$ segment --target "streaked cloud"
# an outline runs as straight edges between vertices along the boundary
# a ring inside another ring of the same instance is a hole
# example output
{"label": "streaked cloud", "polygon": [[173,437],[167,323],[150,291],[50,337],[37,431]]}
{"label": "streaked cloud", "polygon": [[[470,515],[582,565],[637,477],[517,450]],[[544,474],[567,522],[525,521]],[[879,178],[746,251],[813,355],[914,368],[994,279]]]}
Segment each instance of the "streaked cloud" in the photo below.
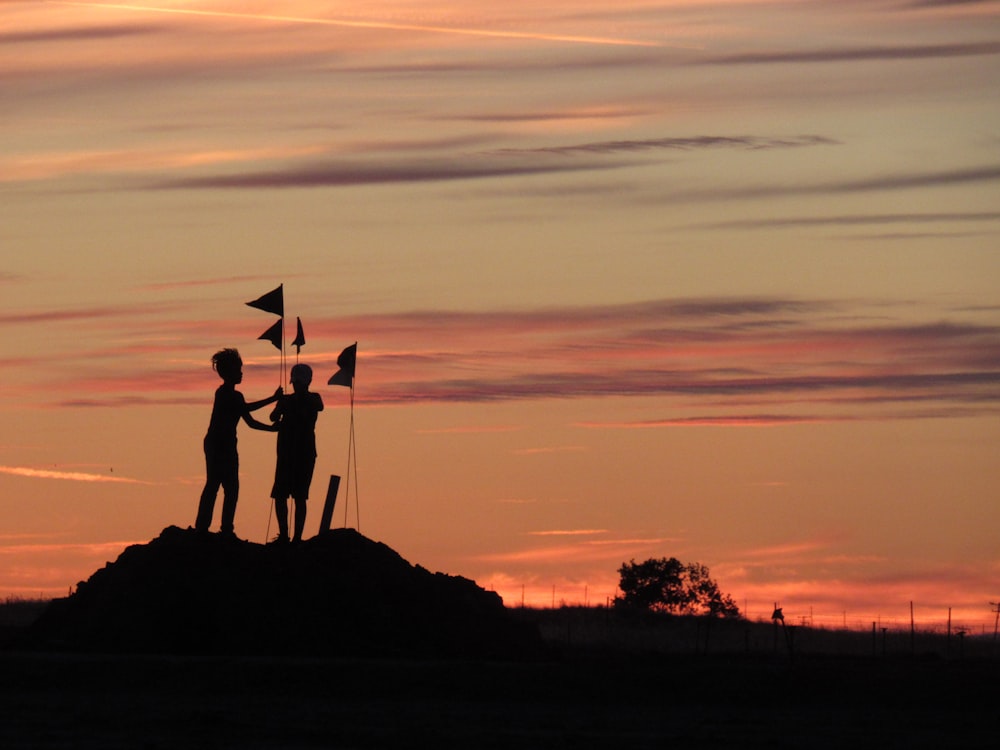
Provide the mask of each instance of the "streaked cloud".
{"label": "streaked cloud", "polygon": [[36,324],[47,325],[55,323],[94,321],[98,320],[135,318],[162,315],[179,308],[171,303],[145,303],[132,305],[97,306],[12,312],[0,314],[0,325],[23,325]]}
{"label": "streaked cloud", "polygon": [[128,546],[149,543],[147,539],[141,540],[94,542],[85,543],[75,542],[28,543],[0,544],[0,555],[11,556],[33,555],[52,556],[59,554],[76,554],[89,556],[96,555],[109,555],[116,556]]}
{"label": "streaked cloud", "polygon": [[67,471],[17,466],[0,466],[0,473],[16,476],[40,479],[50,479],[89,483],[152,484],[145,481],[127,477],[113,475],[113,473],[103,474],[98,474],[87,472]]}
{"label": "streaked cloud", "polygon": [[[226,189],[322,188],[517,177],[619,169],[630,166],[630,162],[608,158],[662,151],[685,151],[726,148],[756,151],[834,145],[838,143],[834,138],[818,135],[795,136],[702,136],[592,142],[522,148],[506,148],[485,152],[445,155],[435,158],[413,159],[402,158],[373,160],[325,159],[276,166],[272,169],[220,174],[168,177],[146,183],[143,187],[150,190],[200,189]],[[414,143],[407,147],[425,149],[438,144]],[[570,161],[560,158],[568,155],[591,158]],[[540,161],[539,156],[554,157]]]}
{"label": "streaked cloud", "polygon": [[767,427],[837,421],[845,421],[847,417],[835,416],[830,417],[798,415],[763,414],[749,414],[745,415],[730,415],[698,416],[626,422],[579,422],[576,426],[587,428],[612,429],[642,429],[668,427]]}
{"label": "streaked cloud", "polygon": [[928,212],[922,213],[869,214],[853,214],[822,216],[792,216],[731,220],[693,225],[698,228],[743,229],[763,229],[836,226],[867,226],[889,224],[899,224],[910,225],[934,223],[979,223],[1000,222],[1000,212]]}
{"label": "streaked cloud", "polygon": [[[198,279],[188,279],[164,282],[148,283],[137,287],[138,291],[151,292],[156,292],[175,289],[181,289],[211,286],[218,286],[250,282],[259,282],[264,285],[273,283],[274,279],[272,275],[234,275],[236,276]],[[297,278],[301,274],[283,274],[284,279]]]}
{"label": "streaked cloud", "polygon": [[951,8],[958,6],[996,5],[998,0],[909,0],[906,7],[917,8],[936,8],[940,7]]}
{"label": "streaked cloud", "polygon": [[704,201],[761,200],[793,195],[833,195],[885,191],[960,186],[995,183],[1000,181],[1000,165],[988,165],[908,173],[897,172],[854,179],[822,182],[803,182],[795,184],[759,184],[740,187],[720,187],[688,190],[666,194],[661,199],[679,203]]}
{"label": "streaked cloud", "polygon": [[[683,427],[764,427],[818,422],[953,417],[995,413],[1000,406],[1000,327],[979,321],[977,311],[943,310],[930,320],[894,320],[892,307],[874,304],[866,317],[856,301],[735,298],[665,299],[619,305],[478,311],[429,310],[344,317],[314,317],[309,320],[310,362],[325,380],[327,368],[332,375],[343,340],[362,340],[358,365],[366,380],[358,401],[371,405],[434,403],[473,403],[636,396],[668,396],[686,412],[639,420],[578,422],[581,427],[627,429]],[[74,322],[82,326],[115,327],[121,340],[115,347],[81,349],[63,382],[47,359],[50,403],[78,407],[200,404],[207,380],[195,333],[207,327],[237,339],[257,332],[249,317],[191,323],[173,320],[183,301],[157,308],[160,318],[136,316],[130,305],[10,314],[0,324]],[[460,424],[429,428],[426,433],[510,432],[517,426]],[[278,367],[277,353],[252,357],[248,351],[244,366],[249,376]],[[585,450],[581,444],[518,446],[519,455]],[[32,361],[15,359],[3,365],[8,373],[32,367]],[[135,356],[142,358],[142,367],[121,365]]]}
{"label": "streaked cloud", "polygon": [[591,450],[589,447],[580,445],[567,445],[565,446],[551,446],[522,448],[511,450],[512,454],[517,455],[545,455],[557,453],[571,453],[586,452]]}
{"label": "streaked cloud", "polygon": [[45,154],[37,153],[25,158],[12,158],[3,162],[4,170],[0,182],[27,182],[81,175],[120,174],[164,169],[175,170],[230,163],[256,163],[320,153],[326,147],[306,145],[289,147],[238,149],[225,148],[207,149],[202,148],[136,149],[104,151],[71,151]]}
{"label": "streaked cloud", "polygon": [[825,539],[809,539],[747,550],[743,554],[750,558],[777,558],[787,563],[797,560],[804,554],[810,554],[833,547],[836,540],[824,538]]}
{"label": "streaked cloud", "polygon": [[75,26],[49,28],[32,31],[6,32],[0,31],[0,45],[7,45],[49,42],[104,41],[133,36],[141,36],[162,32],[165,28],[157,25],[137,24],[116,24],[110,25]]}
{"label": "streaked cloud", "polygon": [[[577,562],[598,563],[609,561],[615,566],[632,557],[640,556],[677,539],[659,538],[646,539],[618,539],[595,541],[587,539],[574,543],[540,546],[499,553],[490,553],[477,556],[477,560],[489,562],[508,562],[542,564]],[[573,535],[557,534],[550,537],[558,539]]]}
{"label": "streaked cloud", "polygon": [[458,426],[422,429],[414,430],[418,434],[475,434],[486,433],[486,434],[511,432],[523,429],[523,427],[515,425],[468,425],[464,426]]}
{"label": "streaked cloud", "polygon": [[516,163],[511,160],[467,158],[386,162],[343,162],[320,164],[312,162],[266,171],[167,179],[147,184],[144,188],[154,190],[203,189],[253,189],[320,188],[409,183],[424,183],[565,173],[587,170],[605,170],[623,166],[612,162],[566,163],[540,163],[526,160]]}
{"label": "streaked cloud", "polygon": [[653,139],[608,141],[524,149],[511,148],[499,150],[499,154],[552,154],[561,155],[635,153],[649,151],[669,150],[688,151],[703,149],[730,148],[750,150],[765,150],[794,148],[823,145],[837,145],[838,141],[829,137],[816,135],[802,135],[789,137],[729,136],[666,137]]}
{"label": "streaked cloud", "polygon": [[584,107],[514,111],[503,111],[470,113],[441,117],[440,120],[448,121],[502,123],[520,123],[589,120],[612,120],[631,119],[655,114],[655,110],[651,107],[621,106],[606,106],[597,107]]}
{"label": "streaked cloud", "polygon": [[866,46],[800,50],[787,50],[768,52],[754,52],[740,53],[707,59],[704,63],[723,65],[766,64],[838,63],[877,60],[905,60],[979,56],[990,56],[1000,54],[1000,40],[994,41],[947,44]]}
{"label": "streaked cloud", "polygon": [[490,28],[477,28],[461,25],[395,22],[379,20],[336,18],[255,12],[249,7],[239,12],[220,9],[161,7],[120,3],[75,2],[71,0],[44,0],[52,4],[143,13],[172,14],[206,18],[219,18],[281,23],[425,33],[575,44],[646,47],[659,45],[655,42],[606,36],[591,36],[539,31]]}

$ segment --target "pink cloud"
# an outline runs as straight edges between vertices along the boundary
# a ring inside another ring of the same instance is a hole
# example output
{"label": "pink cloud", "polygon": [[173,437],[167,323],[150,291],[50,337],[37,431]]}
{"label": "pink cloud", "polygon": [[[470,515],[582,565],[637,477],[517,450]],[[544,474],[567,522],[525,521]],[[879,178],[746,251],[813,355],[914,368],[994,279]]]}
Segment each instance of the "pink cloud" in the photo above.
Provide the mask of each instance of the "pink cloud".
{"label": "pink cloud", "polygon": [[578,427],[597,429],[641,429],[667,427],[769,427],[810,423],[844,421],[845,417],[821,417],[801,415],[786,415],[750,414],[748,415],[724,415],[636,421],[632,422],[587,422],[575,423]]}
{"label": "pink cloud", "polygon": [[491,426],[487,425],[480,426],[476,425],[470,425],[468,426],[460,426],[414,430],[418,434],[467,434],[490,433],[502,433],[518,431],[524,428],[514,425],[495,425]]}
{"label": "pink cloud", "polygon": [[[438,402],[464,403],[619,396],[670,396],[678,412],[663,418],[608,423],[578,422],[588,428],[761,427],[850,420],[928,418],[996,413],[1000,408],[1000,326],[959,320],[976,314],[955,312],[956,322],[897,322],[880,307],[879,317],[839,319],[837,303],[781,299],[657,300],[638,304],[482,312],[424,311],[345,317],[308,318],[309,360],[324,379],[336,369],[335,358],[345,344],[358,340],[359,403],[371,406]],[[91,326],[97,341],[111,329],[118,341],[74,353],[72,373],[52,385],[56,403],[169,403],[206,387],[207,357],[200,342],[207,328],[220,340],[242,342],[248,377],[278,365],[278,353],[251,346],[266,322],[247,315],[205,321],[177,318],[182,302],[141,306],[99,307],[8,314],[0,323],[78,324],[82,342]],[[3,365],[11,373],[29,363]],[[72,388],[72,396],[59,399],[58,391]]]}

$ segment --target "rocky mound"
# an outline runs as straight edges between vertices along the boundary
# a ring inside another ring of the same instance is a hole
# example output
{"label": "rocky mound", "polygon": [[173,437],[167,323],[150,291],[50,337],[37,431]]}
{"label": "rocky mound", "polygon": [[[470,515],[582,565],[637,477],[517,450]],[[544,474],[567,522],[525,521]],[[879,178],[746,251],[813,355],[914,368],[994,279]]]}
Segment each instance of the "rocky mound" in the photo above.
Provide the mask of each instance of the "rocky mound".
{"label": "rocky mound", "polygon": [[339,656],[417,656],[512,657],[536,653],[540,643],[537,631],[513,620],[497,594],[486,591],[470,580],[412,566],[389,547],[370,540],[350,528],[334,530],[298,544],[262,545],[223,536],[169,527],[148,544],[128,547],[115,562],[96,572],[69,597],[53,601],[27,633],[28,647],[107,652],[198,654],[285,654]]}

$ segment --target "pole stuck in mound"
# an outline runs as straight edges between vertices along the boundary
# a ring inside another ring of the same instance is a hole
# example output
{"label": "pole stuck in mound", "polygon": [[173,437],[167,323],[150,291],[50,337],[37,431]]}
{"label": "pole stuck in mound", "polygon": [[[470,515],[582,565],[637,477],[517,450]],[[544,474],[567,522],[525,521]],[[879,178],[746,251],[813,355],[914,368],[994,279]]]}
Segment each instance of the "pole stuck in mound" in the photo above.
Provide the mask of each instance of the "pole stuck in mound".
{"label": "pole stuck in mound", "polygon": [[340,475],[331,475],[330,478],[324,506],[320,523],[319,533],[322,534],[330,530],[340,479]]}

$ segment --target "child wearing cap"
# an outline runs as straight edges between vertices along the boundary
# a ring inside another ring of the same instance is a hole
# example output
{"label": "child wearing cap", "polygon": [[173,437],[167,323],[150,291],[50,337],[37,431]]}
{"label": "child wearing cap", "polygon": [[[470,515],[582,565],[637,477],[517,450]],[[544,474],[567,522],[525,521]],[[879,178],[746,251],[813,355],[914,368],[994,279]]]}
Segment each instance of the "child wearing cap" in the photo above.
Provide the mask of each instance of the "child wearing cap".
{"label": "child wearing cap", "polygon": [[285,542],[289,541],[288,514],[288,499],[290,495],[295,501],[294,528],[292,542],[301,541],[306,515],[306,504],[315,464],[316,456],[315,426],[318,414],[325,407],[319,393],[308,391],[312,378],[312,370],[307,364],[296,364],[289,375],[294,392],[280,396],[270,418],[277,426],[277,455],[274,484],[270,495],[274,499],[279,531],[274,542]]}

